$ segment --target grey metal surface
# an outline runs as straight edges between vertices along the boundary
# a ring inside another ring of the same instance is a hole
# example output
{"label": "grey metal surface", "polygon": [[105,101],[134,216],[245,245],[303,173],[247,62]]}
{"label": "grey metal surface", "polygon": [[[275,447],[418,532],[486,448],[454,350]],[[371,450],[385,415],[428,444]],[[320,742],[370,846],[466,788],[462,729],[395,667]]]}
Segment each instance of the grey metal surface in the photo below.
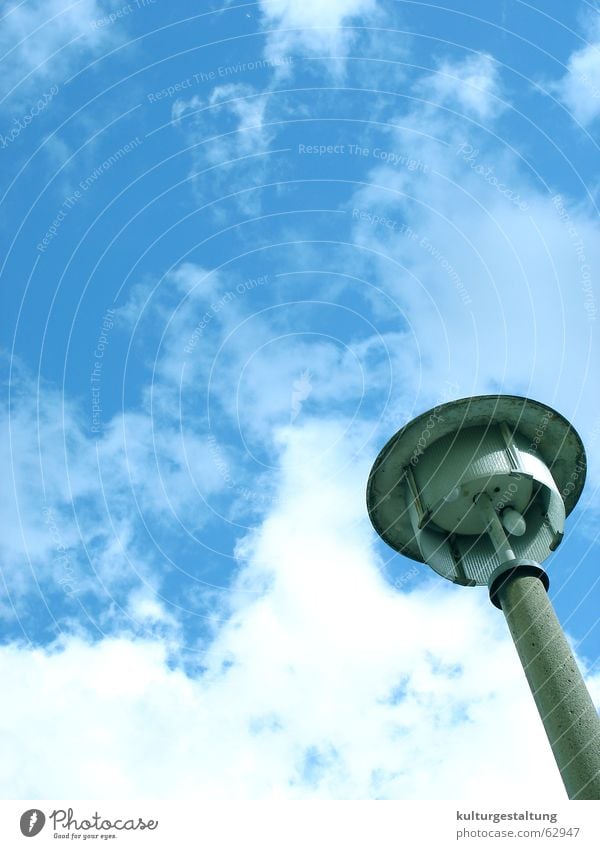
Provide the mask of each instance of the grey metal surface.
{"label": "grey metal surface", "polygon": [[517,572],[500,585],[497,592],[499,602],[504,613],[569,798],[585,800],[600,800],[600,720],[540,578]]}
{"label": "grey metal surface", "polygon": [[[432,473],[441,464],[457,470],[468,467],[489,476],[497,467],[498,481],[489,480],[488,490],[493,494],[495,482],[503,489],[507,480],[520,481],[516,502],[524,491],[522,482],[531,477],[537,482],[535,512],[539,513],[535,527],[520,538],[513,538],[516,557],[529,557],[541,561],[557,546],[562,535],[562,523],[579,498],[585,480],[586,464],[585,452],[579,437],[568,421],[555,411],[539,402],[516,396],[492,395],[471,397],[439,406],[416,418],[395,435],[381,451],[372,468],[367,487],[367,508],[375,529],[390,546],[415,560],[427,562],[443,576],[458,583],[485,584],[496,564],[486,538],[457,534],[451,539],[440,536],[443,529],[430,520],[437,515],[443,525],[453,516],[452,505],[427,503],[427,498],[453,496],[430,484]],[[485,457],[470,464],[462,446],[464,431],[480,427],[478,442],[485,448],[486,432],[504,428],[506,455],[502,451],[496,435],[489,434],[491,451],[484,451]],[[457,448],[458,463],[452,459],[453,447]]]}
{"label": "grey metal surface", "polygon": [[473,502],[473,495],[488,486],[494,500],[501,500],[506,489],[514,481],[514,489],[520,492],[511,495],[511,499],[520,511],[525,508],[531,495],[532,484],[530,475],[517,475],[517,471],[512,465],[498,426],[486,427],[470,427],[435,441],[427,448],[414,466],[413,473],[423,505],[439,528],[457,533],[480,534],[485,531],[486,524]]}

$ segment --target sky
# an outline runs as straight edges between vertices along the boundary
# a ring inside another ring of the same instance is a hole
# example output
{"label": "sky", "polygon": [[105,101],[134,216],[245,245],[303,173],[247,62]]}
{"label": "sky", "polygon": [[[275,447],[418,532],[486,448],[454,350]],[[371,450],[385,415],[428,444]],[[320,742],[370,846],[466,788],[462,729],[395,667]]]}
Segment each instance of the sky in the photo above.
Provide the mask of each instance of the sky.
{"label": "sky", "polygon": [[217,5],[159,0],[9,0],[0,10],[0,240],[3,469],[0,604],[2,681],[0,790],[4,798],[402,799],[561,800],[565,795],[502,614],[489,603],[486,588],[459,588],[385,546],[371,526],[364,506],[367,474],[382,445],[406,422],[439,403],[476,394],[504,393],[528,396],[550,405],[572,421],[587,447],[588,479],[559,549],[547,560],[551,597],[596,701],[600,705],[599,547],[600,422],[599,381],[600,17],[597,3],[364,0],[277,0]]}

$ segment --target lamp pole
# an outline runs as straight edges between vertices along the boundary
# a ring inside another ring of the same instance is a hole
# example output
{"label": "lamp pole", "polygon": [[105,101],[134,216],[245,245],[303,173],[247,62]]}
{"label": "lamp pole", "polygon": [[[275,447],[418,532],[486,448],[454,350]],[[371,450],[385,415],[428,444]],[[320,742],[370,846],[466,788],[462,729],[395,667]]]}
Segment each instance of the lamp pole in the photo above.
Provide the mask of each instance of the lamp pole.
{"label": "lamp pole", "polygon": [[494,595],[505,617],[569,798],[583,800],[600,799],[600,719],[547,594],[546,586],[540,576],[518,566],[498,579]]}
{"label": "lamp pole", "polygon": [[516,559],[502,525],[487,496],[477,500],[489,523],[487,531],[500,564],[490,577],[488,584],[492,603],[503,611],[568,796],[572,799],[600,799],[600,719],[547,594],[549,579],[540,565],[532,561]]}
{"label": "lamp pole", "polygon": [[562,541],[565,518],[576,504],[583,487],[586,465],[584,446],[571,424],[553,409],[525,397],[498,395],[470,397],[444,404],[414,419],[393,437],[381,451],[371,471],[367,488],[367,509],[375,529],[392,548],[430,566],[444,578],[464,586],[487,585],[491,601],[504,614],[569,799],[600,800],[600,719],[547,594],[549,578],[540,564]]}

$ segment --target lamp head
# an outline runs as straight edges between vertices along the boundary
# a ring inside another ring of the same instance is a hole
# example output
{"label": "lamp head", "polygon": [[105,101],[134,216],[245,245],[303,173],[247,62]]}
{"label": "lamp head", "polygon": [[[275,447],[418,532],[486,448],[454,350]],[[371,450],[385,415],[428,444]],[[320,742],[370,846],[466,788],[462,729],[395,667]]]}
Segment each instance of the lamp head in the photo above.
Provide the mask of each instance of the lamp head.
{"label": "lamp head", "polygon": [[496,513],[515,557],[541,562],[561,543],[565,519],[577,502],[585,480],[586,460],[582,441],[568,421],[552,409],[532,399],[505,395],[474,396],[441,405],[417,417],[398,432],[381,451],[370,473],[367,489],[367,505],[372,524],[383,539],[395,550],[427,564],[444,577],[456,583],[467,585],[485,584],[498,565],[497,552],[489,535],[490,509]]}

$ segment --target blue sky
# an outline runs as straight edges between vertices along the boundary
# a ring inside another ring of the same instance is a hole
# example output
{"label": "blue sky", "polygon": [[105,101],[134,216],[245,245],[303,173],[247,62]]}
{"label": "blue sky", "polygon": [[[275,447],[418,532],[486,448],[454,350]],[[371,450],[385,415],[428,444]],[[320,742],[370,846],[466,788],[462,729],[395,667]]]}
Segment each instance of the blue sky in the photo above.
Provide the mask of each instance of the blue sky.
{"label": "blue sky", "polygon": [[[8,755],[0,780],[5,797],[389,798],[563,796],[504,623],[481,589],[456,588],[385,547],[370,528],[363,500],[367,473],[382,444],[406,421],[439,402],[490,391],[529,395],[558,409],[577,426],[589,453],[588,481],[561,548],[550,558],[551,595],[596,697],[600,699],[597,518],[600,475],[598,347],[600,20],[596,4],[503,2],[483,11],[478,3],[285,0],[218,6],[155,2],[33,1],[3,6],[1,23],[0,196],[5,467],[1,663],[11,698],[2,708]],[[510,750],[495,733],[512,718],[518,730]],[[18,753],[37,752],[31,766]]]}

